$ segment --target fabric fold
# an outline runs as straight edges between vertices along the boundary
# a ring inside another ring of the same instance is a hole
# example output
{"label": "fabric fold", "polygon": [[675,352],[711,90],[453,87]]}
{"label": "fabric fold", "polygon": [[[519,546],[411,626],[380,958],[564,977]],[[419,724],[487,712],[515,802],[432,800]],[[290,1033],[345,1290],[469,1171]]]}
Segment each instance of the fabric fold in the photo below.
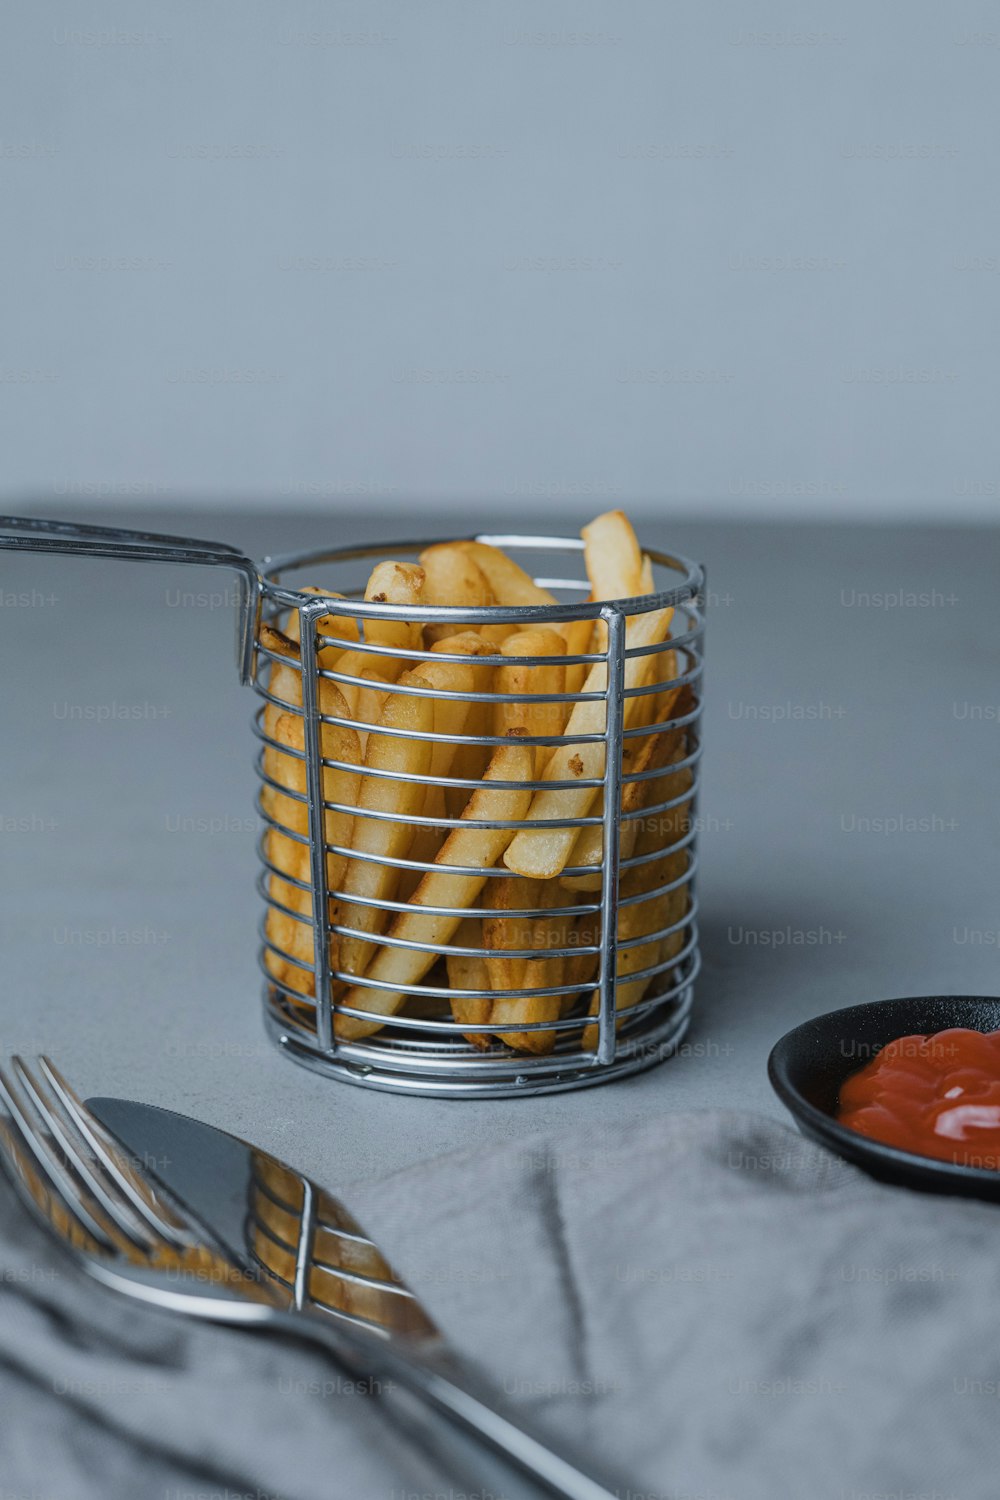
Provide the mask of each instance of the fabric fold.
{"label": "fabric fold", "polygon": [[[878,1184],[776,1121],[750,1114],[706,1112],[663,1115],[640,1126],[503,1140],[488,1149],[456,1153],[340,1194],[456,1346],[518,1404],[601,1456],[604,1467],[621,1474],[621,1494],[679,1500],[759,1500],[807,1492],[810,1500],[860,1500],[866,1495],[992,1500],[1000,1450],[1000,1270],[998,1209],[985,1203],[924,1195]],[[434,1492],[436,1479],[415,1449],[381,1420],[378,1401],[346,1391],[321,1354],[275,1339],[202,1325],[127,1303],[64,1266],[0,1177],[0,1491],[75,1500],[134,1500],[135,1496],[344,1500]]]}

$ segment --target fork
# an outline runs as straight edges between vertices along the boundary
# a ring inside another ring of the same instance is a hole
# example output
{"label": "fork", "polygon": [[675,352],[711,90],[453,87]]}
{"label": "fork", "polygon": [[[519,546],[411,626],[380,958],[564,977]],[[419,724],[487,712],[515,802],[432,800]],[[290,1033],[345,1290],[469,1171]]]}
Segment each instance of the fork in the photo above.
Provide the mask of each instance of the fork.
{"label": "fork", "polygon": [[[512,1497],[562,1496],[564,1500],[610,1500],[616,1492],[592,1478],[500,1410],[446,1360],[427,1356],[386,1336],[401,1316],[409,1333],[437,1336],[431,1324],[404,1301],[409,1296],[369,1240],[344,1226],[369,1272],[374,1254],[381,1271],[377,1278],[326,1267],[319,1292],[315,1267],[299,1268],[309,1285],[309,1302],[323,1311],[288,1310],[284,1259],[282,1219],[288,1206],[279,1173],[295,1174],[262,1153],[255,1157],[255,1191],[263,1188],[265,1212],[253,1215],[264,1232],[258,1262],[264,1275],[256,1277],[172,1198],[168,1199],[80,1099],[48,1058],[40,1057],[36,1073],[16,1054],[7,1070],[0,1068],[0,1099],[8,1118],[0,1117],[0,1161],[26,1206],[81,1268],[104,1285],[153,1305],[222,1324],[267,1329],[320,1345],[337,1365],[378,1393],[389,1418],[438,1463]],[[350,1282],[368,1283],[367,1318],[348,1315]],[[372,1322],[372,1286],[376,1321],[385,1324],[382,1336]]]}

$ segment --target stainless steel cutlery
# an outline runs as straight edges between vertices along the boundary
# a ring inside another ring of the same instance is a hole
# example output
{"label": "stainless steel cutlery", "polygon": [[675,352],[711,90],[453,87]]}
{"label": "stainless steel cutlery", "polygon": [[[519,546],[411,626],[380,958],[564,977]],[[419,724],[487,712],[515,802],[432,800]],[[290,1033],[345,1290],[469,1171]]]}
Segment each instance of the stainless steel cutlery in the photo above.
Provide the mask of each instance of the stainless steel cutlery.
{"label": "stainless steel cutlery", "polygon": [[342,1204],[303,1175],[250,1144],[183,1115],[117,1099],[80,1100],[50,1060],[41,1057],[35,1070],[15,1056],[8,1070],[0,1069],[0,1160],[28,1206],[88,1275],[122,1293],[164,1309],[221,1323],[289,1335],[320,1345],[342,1370],[386,1393],[387,1417],[398,1422],[442,1464],[508,1496],[557,1495],[572,1500],[606,1500],[618,1491],[527,1424],[450,1352],[424,1308]]}

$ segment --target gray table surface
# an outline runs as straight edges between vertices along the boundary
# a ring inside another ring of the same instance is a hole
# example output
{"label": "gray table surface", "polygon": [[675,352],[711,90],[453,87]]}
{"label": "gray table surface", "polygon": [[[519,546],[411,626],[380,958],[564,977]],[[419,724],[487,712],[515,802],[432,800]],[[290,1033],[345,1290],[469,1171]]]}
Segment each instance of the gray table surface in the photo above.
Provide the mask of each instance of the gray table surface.
{"label": "gray table surface", "polygon": [[[663,1110],[724,1106],[781,1114],[764,1074],[768,1048],[785,1029],[812,1014],[865,999],[909,994],[998,992],[1000,851],[996,807],[1000,738],[1000,530],[695,524],[662,518],[646,537],[707,563],[710,587],[701,877],[703,965],[693,1025],[680,1057],[608,1087],[514,1101],[440,1101],[387,1095],[328,1082],[284,1060],[263,1035],[256,950],[253,694],[237,685],[224,580],[208,571],[4,554],[0,575],[4,699],[0,833],[4,975],[0,1005],[4,1049],[51,1051],[83,1092],[133,1096],[192,1113],[248,1137],[334,1185],[393,1170],[454,1148],[578,1122],[637,1120]],[[231,516],[177,511],[118,521],[234,541],[255,556],[333,541],[448,534],[446,524],[410,514],[363,514],[326,524],[321,516]],[[470,508],[471,524],[494,527],[497,517]],[[519,518],[526,530],[544,530],[539,515]]]}

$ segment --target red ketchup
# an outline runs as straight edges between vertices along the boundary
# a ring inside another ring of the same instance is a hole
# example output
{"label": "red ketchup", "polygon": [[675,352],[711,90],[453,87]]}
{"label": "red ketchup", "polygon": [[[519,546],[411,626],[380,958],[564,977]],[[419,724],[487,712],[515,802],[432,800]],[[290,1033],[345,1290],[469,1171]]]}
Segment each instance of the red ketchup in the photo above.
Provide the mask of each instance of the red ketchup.
{"label": "red ketchup", "polygon": [[902,1036],[883,1047],[871,1061],[848,1077],[840,1089],[836,1120],[877,1141],[911,1152],[973,1167],[1000,1169],[1000,1031],[985,1033],[963,1028],[952,1028],[934,1034]]}

